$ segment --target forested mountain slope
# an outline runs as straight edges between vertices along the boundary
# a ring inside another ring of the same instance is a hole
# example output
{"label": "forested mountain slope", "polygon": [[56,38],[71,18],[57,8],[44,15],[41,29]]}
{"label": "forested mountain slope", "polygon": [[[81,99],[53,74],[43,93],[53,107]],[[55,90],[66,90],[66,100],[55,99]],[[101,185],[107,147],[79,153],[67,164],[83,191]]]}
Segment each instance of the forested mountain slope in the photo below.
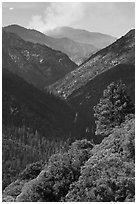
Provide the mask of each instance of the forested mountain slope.
{"label": "forested mountain slope", "polygon": [[77,113],[77,121],[76,126],[77,134],[79,135],[86,134],[88,138],[94,137],[94,142],[97,143],[100,141],[100,137],[94,136],[95,127],[95,123],[94,112],[93,108],[99,101],[103,94],[103,90],[112,82],[116,82],[120,80],[126,85],[128,94],[131,98],[134,104],[135,102],[135,66],[130,64],[128,65],[124,64],[120,64],[106,71],[101,74],[98,75],[90,81],[84,86],[76,90],[68,97],[68,101],[75,109]]}
{"label": "forested mountain slope", "polygon": [[19,36],[13,33],[5,32],[3,29],[2,42],[2,63],[3,67],[16,74],[35,86],[40,89],[44,89],[44,87],[53,83],[64,76],[69,72],[73,70],[78,66],[70,60],[67,55],[66,55],[59,51],[56,51],[46,46],[47,45],[36,44],[22,40]]}
{"label": "forested mountain slope", "polygon": [[46,35],[36,30],[31,29],[27,29],[18,25],[10,25],[3,28],[6,31],[14,33],[21,37],[23,40],[41,44],[46,45],[56,50],[58,50],[68,55],[70,59],[79,64],[83,59],[92,54],[96,52],[99,49],[94,46],[90,44],[86,43],[77,42],[64,36],[63,38],[59,39],[54,38]]}
{"label": "forested mountain slope", "polygon": [[[31,127],[35,130],[45,131],[46,134],[48,134],[47,128],[53,130],[53,127],[59,127],[63,130],[64,128],[64,131],[68,131],[71,129],[71,125],[69,127],[69,123],[72,124],[72,123],[74,116],[74,112],[71,108],[65,101],[61,100],[57,97],[53,96],[53,95],[48,93],[44,93],[26,82],[21,78],[5,69],[3,69],[3,76],[2,80],[3,90],[3,123],[6,125],[10,124],[11,125],[21,126],[24,125]],[[52,133],[51,131],[49,135],[51,137]]]}
{"label": "forested mountain slope", "polygon": [[49,90],[58,95],[66,99],[69,95],[70,95],[76,90],[83,86],[88,82],[94,78],[96,76],[116,66],[116,65],[123,64],[130,65],[128,64],[134,65],[135,61],[135,30],[131,30],[125,35],[109,46],[101,50],[95,54],[91,56],[88,60],[76,69],[54,84],[48,87]]}

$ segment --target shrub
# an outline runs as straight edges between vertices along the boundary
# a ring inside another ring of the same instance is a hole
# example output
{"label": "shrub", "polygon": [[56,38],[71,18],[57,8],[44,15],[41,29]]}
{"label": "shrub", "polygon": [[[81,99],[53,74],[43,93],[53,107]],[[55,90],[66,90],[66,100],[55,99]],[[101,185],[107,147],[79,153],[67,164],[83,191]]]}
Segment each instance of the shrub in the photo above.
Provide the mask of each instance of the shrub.
{"label": "shrub", "polygon": [[134,165],[135,151],[134,143],[135,137],[135,129],[134,118],[130,116],[130,120],[126,120],[120,127],[115,128],[112,134],[104,139],[101,144],[94,146],[90,153],[92,155],[82,168],[78,181],[75,182],[70,185],[70,189],[68,193],[65,197],[65,201],[70,202],[121,202],[129,200],[130,201],[134,201],[135,191],[135,163]]}

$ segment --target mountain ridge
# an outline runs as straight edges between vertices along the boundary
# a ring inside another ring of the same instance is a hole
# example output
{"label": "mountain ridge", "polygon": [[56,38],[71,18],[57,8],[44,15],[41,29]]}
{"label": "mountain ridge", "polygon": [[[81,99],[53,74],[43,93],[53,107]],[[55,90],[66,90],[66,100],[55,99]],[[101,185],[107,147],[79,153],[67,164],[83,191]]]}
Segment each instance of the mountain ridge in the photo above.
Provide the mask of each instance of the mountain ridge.
{"label": "mountain ridge", "polygon": [[83,86],[89,81],[95,77],[99,74],[119,64],[134,64],[135,62],[135,58],[134,54],[135,50],[135,39],[134,41],[135,35],[135,30],[131,30],[124,36],[119,39],[115,42],[103,49],[94,54],[86,60],[86,62],[81,65],[76,69],[70,73],[68,74],[62,79],[49,86],[48,89],[49,90],[55,94],[56,94],[66,99],[70,95],[77,89],[78,89]]}
{"label": "mountain ridge", "polygon": [[47,35],[58,38],[64,37],[64,36],[69,38],[75,41],[85,43],[91,44],[100,49],[104,48],[105,47],[115,41],[116,39],[115,37],[105,34],[104,34],[97,32],[92,32],[80,29],[77,29],[69,27],[58,27],[46,33],[49,34]]}
{"label": "mountain ridge", "polygon": [[46,35],[34,29],[28,29],[18,25],[14,24],[12,25],[10,25],[3,28],[5,31],[12,32],[17,34],[23,39],[26,41],[31,41],[29,42],[44,44],[53,49],[61,51],[69,56],[71,60],[78,63],[79,60],[82,60],[82,58],[87,56],[87,54],[91,54],[97,51],[99,49],[94,46],[87,43],[82,43],[74,41],[73,40],[66,37],[60,38],[62,39],[57,39]]}
{"label": "mountain ridge", "polygon": [[71,71],[77,67],[75,63],[70,60],[68,56],[60,51],[56,51],[51,48],[50,48],[45,45],[37,44],[39,43],[35,44],[34,43],[25,41],[18,36],[18,35],[13,33],[7,32],[3,29],[2,42],[2,49],[3,53],[2,58],[3,68],[6,68],[5,67],[14,73],[15,73],[26,80],[28,82],[41,89],[42,89],[49,84],[53,83],[54,82],[58,79],[62,77],[67,73]]}
{"label": "mountain ridge", "polygon": [[111,35],[102,33],[100,32],[90,31],[85,29],[75,28],[67,26],[58,26],[60,27],[56,27],[55,29],[50,30],[44,33],[47,33],[53,30],[59,30],[63,28],[64,29],[73,31],[74,30],[85,32],[89,33],[100,34],[107,36],[110,36],[116,38],[116,37]]}

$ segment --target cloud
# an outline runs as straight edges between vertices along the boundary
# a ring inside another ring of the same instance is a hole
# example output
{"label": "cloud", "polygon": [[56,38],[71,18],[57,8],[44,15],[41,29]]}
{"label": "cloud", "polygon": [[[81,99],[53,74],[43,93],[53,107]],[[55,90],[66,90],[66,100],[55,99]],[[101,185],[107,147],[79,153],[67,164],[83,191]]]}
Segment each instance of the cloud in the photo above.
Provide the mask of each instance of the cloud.
{"label": "cloud", "polygon": [[80,2],[76,2],[70,3],[69,2],[63,3],[62,2],[60,3],[56,2],[58,3],[50,3],[50,4],[46,9],[45,7],[44,15],[38,15],[32,16],[32,18],[30,22],[29,23],[28,27],[31,28],[38,30],[42,32],[46,32],[47,31],[53,29],[57,27],[64,26],[71,26],[81,19],[84,16],[85,8],[84,4]]}
{"label": "cloud", "polygon": [[10,6],[9,10],[13,10],[15,8],[11,7]]}

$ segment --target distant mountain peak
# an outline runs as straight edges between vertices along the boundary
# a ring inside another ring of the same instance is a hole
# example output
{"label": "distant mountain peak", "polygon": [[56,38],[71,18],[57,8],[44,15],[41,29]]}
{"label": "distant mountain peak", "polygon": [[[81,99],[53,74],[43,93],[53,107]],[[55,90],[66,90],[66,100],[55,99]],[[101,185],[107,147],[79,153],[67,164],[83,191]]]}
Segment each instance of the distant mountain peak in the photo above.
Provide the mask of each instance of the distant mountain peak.
{"label": "distant mountain peak", "polygon": [[44,33],[47,34],[49,33],[50,35],[50,32],[55,32],[68,31],[83,32],[83,33],[86,32],[86,33],[99,34],[107,36],[107,35],[112,37],[117,38],[111,35],[107,34],[106,34],[99,32],[95,31],[91,31],[84,29],[80,28],[76,28],[67,26],[60,26],[58,27],[57,27],[46,32]]}
{"label": "distant mountain peak", "polygon": [[68,27],[58,27],[54,29],[47,32],[45,33],[49,36],[57,38],[67,37],[74,41],[89,44],[91,44],[96,47],[100,49],[105,47],[110,44],[116,40],[116,38],[107,34],[105,34],[97,32],[91,32],[83,29]]}
{"label": "distant mountain peak", "polygon": [[26,41],[29,41],[34,43],[38,43],[46,45],[51,48],[57,50],[59,50],[64,53],[68,55],[71,60],[78,64],[81,64],[86,57],[87,60],[87,58],[98,50],[98,48],[95,48],[97,47],[87,43],[85,43],[77,42],[65,36],[60,39],[55,39],[57,38],[50,37],[34,29],[28,29],[18,25],[10,25],[3,28],[6,31],[14,33],[18,35],[23,39]]}

